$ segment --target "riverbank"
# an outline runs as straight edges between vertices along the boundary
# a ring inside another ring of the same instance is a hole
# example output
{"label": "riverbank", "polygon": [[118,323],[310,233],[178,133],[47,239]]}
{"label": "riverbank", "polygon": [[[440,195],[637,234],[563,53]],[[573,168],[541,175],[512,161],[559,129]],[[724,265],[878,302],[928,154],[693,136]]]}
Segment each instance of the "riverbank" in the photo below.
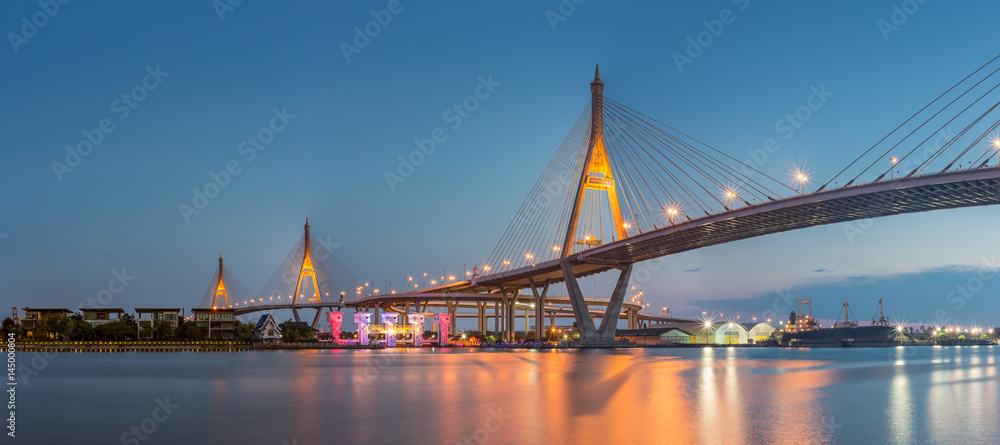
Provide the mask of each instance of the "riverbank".
{"label": "riverbank", "polygon": [[20,342],[15,345],[15,350],[27,352],[58,351],[89,352],[126,352],[130,351],[141,352],[220,351],[248,351],[252,350],[299,349],[384,349],[385,345],[339,345],[329,342],[277,343],[268,344],[225,341],[199,341],[191,342],[169,341],[160,342],[152,341],[72,341],[68,342]]}

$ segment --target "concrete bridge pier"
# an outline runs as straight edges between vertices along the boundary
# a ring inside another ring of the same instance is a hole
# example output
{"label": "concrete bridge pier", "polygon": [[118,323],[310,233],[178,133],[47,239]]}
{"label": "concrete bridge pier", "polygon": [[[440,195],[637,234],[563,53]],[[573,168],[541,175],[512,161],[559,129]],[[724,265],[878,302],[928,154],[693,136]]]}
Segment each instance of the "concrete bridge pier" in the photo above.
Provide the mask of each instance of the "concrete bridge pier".
{"label": "concrete bridge pier", "polygon": [[561,265],[578,329],[580,337],[578,343],[584,346],[602,346],[614,343],[617,322],[621,311],[632,270],[632,263],[621,268],[621,272],[599,327],[595,326],[594,320],[590,313],[589,309],[574,273],[568,261],[564,259]]}
{"label": "concrete bridge pier", "polygon": [[312,329],[318,329],[320,319],[322,314],[323,308],[321,307],[316,309],[316,314],[311,325]]}
{"label": "concrete bridge pier", "polygon": [[494,302],[494,332],[500,335],[500,302]]}
{"label": "concrete bridge pier", "polygon": [[486,304],[485,300],[480,302],[476,302],[477,308],[477,332],[485,333],[487,329],[487,318],[485,308]]}
{"label": "concrete bridge pier", "polygon": [[[544,311],[546,294],[549,288],[549,282],[546,280],[540,293],[538,291],[538,287],[533,279],[529,278],[530,289],[531,289],[534,299],[535,309],[535,336],[536,342],[540,342],[543,337],[544,331]],[[526,318],[526,322],[525,333],[528,329],[528,323]],[[553,327],[554,325],[554,312],[553,314]]]}

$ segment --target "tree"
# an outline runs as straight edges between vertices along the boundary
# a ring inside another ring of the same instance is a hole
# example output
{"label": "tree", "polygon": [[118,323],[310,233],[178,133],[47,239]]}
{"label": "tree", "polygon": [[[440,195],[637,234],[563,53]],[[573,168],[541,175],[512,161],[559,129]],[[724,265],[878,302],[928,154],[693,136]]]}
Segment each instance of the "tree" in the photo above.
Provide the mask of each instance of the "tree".
{"label": "tree", "polygon": [[14,333],[16,339],[21,339],[24,335],[24,329],[22,325],[18,323],[14,322],[13,318],[7,317],[2,321],[2,325],[0,325],[0,329],[5,339],[8,338],[10,333]]}
{"label": "tree", "polygon": [[279,325],[283,341],[290,342],[297,342],[313,337],[313,332],[300,324],[292,321],[289,319]]}
{"label": "tree", "polygon": [[253,338],[253,331],[256,325],[251,323],[246,323],[236,320],[234,326],[234,334],[235,340],[239,341],[250,342]]}
{"label": "tree", "polygon": [[203,336],[202,330],[198,326],[190,322],[185,323],[184,337],[190,340],[201,340]]}
{"label": "tree", "polygon": [[174,324],[166,320],[162,320],[156,324],[154,333],[155,337],[161,340],[169,338],[175,336],[174,328]]}
{"label": "tree", "polygon": [[132,314],[124,313],[120,315],[119,321],[132,328],[133,333],[138,331],[138,326],[136,318]]}
{"label": "tree", "polygon": [[63,314],[57,314],[45,318],[43,322],[39,324],[44,326],[45,333],[61,338],[68,338],[68,333],[71,332],[71,326],[72,320],[67,316]]}
{"label": "tree", "polygon": [[152,325],[147,323],[143,325],[140,329],[140,334],[141,338],[145,338],[148,339],[153,337],[155,330]]}
{"label": "tree", "polygon": [[70,321],[64,332],[71,340],[87,340],[95,338],[95,331],[92,325],[84,319],[83,315],[79,313],[75,313],[69,317]]}
{"label": "tree", "polygon": [[96,328],[97,333],[101,338],[117,340],[131,338],[135,335],[135,331],[134,327],[120,320],[110,322],[101,325]]}

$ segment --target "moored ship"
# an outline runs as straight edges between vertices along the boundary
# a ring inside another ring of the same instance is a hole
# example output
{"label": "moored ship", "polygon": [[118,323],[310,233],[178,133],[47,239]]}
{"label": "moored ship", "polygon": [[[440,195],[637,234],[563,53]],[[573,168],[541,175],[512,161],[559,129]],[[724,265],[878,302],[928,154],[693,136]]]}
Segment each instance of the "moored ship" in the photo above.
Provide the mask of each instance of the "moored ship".
{"label": "moored ship", "polygon": [[[844,320],[836,322],[832,328],[822,328],[813,318],[811,308],[811,300],[800,300],[796,298],[798,305],[798,313],[794,312],[790,314],[788,325],[782,330],[780,342],[781,346],[798,347],[881,347],[894,346],[911,343],[902,327],[894,327],[885,318],[882,311],[882,301],[879,299],[879,317],[873,318],[871,326],[859,326],[857,321],[850,320],[848,313],[848,304],[844,302]],[[804,308],[809,308],[806,315]]]}

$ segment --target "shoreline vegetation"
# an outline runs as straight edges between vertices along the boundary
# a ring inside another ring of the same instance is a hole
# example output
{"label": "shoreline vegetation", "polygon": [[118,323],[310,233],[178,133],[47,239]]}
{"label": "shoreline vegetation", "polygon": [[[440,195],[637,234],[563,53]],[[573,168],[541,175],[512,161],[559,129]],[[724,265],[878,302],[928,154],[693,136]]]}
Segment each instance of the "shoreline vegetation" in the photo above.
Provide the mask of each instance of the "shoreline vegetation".
{"label": "shoreline vegetation", "polygon": [[384,349],[385,345],[341,345],[331,342],[258,343],[253,343],[234,341],[132,341],[28,341],[16,343],[15,350],[21,352],[64,351],[85,352],[127,352],[158,351],[162,352],[171,351],[239,351],[281,349]]}
{"label": "shoreline vegetation", "polygon": [[[51,351],[84,352],[157,352],[208,351],[225,352],[259,350],[357,350],[372,350],[387,349],[384,344],[367,345],[339,344],[332,342],[258,342],[254,343],[235,341],[130,341],[29,341],[16,343],[15,350],[19,352],[47,352]],[[680,348],[684,349],[697,348],[767,348],[771,347],[780,348],[780,346],[747,345],[687,344],[661,345],[649,345],[637,344],[628,347],[633,348]],[[442,348],[458,348],[506,350],[537,348],[533,345],[517,344],[485,344],[481,345],[449,345]],[[543,345],[541,349],[579,349],[574,346],[562,345]],[[910,344],[909,346],[932,346],[929,344]],[[441,348],[437,346],[424,346],[428,348]],[[948,345],[952,346],[972,346],[970,345]]]}

